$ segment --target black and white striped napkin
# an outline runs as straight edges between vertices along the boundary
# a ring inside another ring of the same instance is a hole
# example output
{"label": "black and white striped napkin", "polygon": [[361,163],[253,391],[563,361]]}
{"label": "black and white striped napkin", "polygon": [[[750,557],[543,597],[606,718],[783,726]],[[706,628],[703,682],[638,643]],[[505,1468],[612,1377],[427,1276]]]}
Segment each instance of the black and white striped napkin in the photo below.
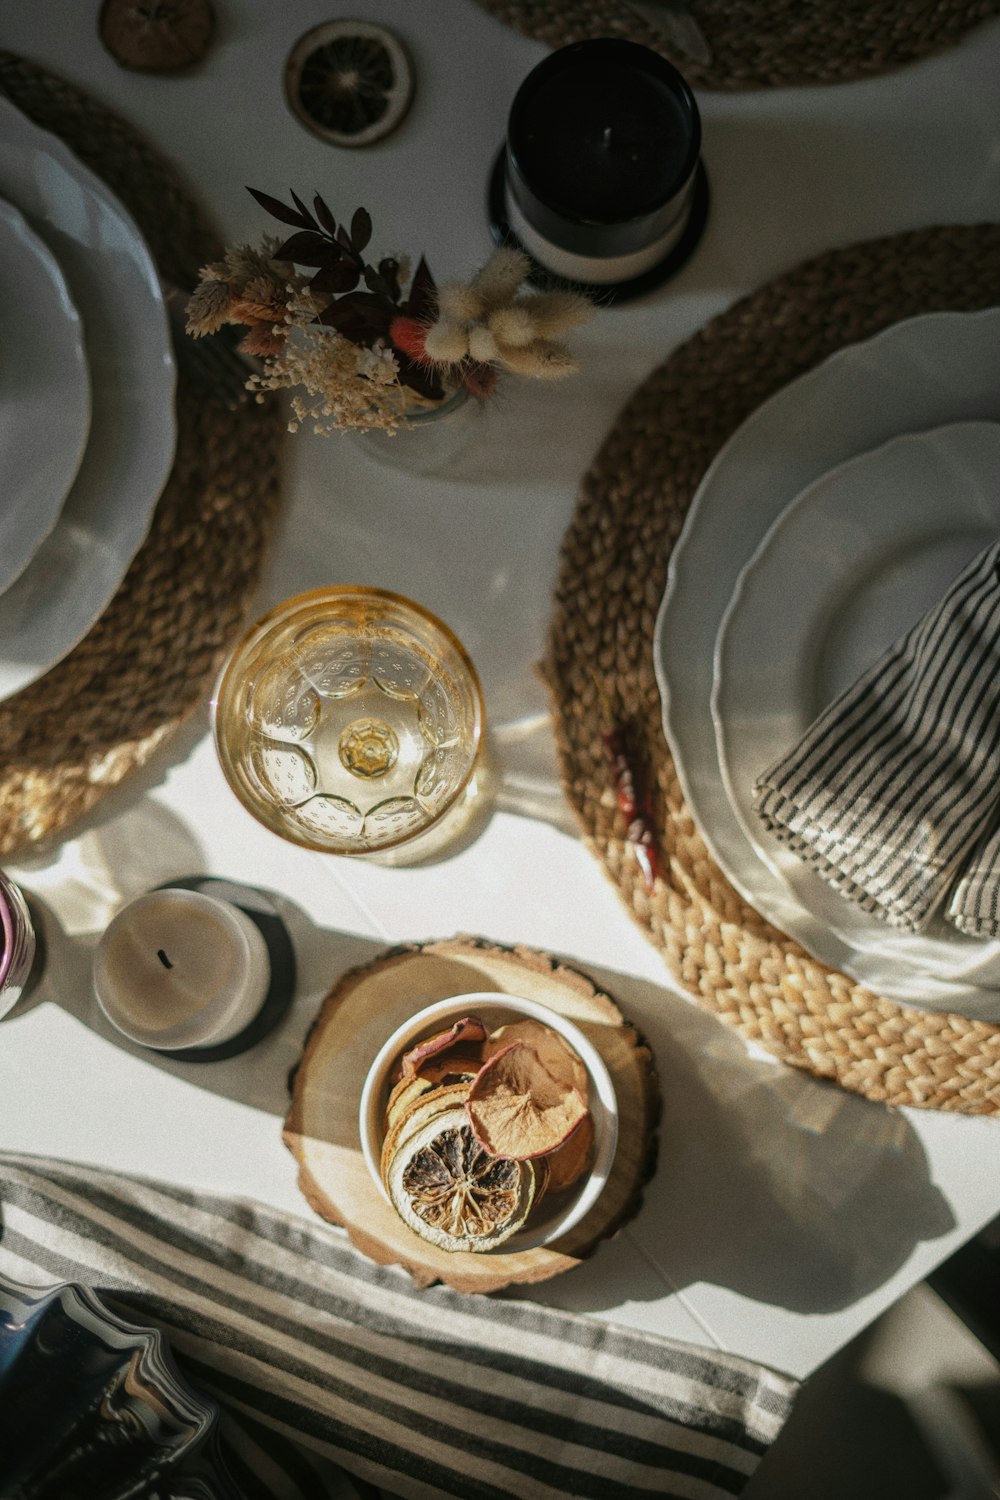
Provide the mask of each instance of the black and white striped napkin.
{"label": "black and white striped napkin", "polygon": [[747,1361],[522,1301],[461,1295],[441,1286],[419,1290],[404,1272],[368,1262],[331,1229],[242,1200],[219,1199],[166,1184],[45,1158],[3,1153],[0,1157],[0,1272],[20,1282],[82,1281],[128,1317],[164,1328],[181,1369],[238,1417],[407,1500],[587,1497],[591,1500],[635,1500],[640,1495],[712,1500],[739,1494],[783,1424],[798,1386],[794,1380]]}
{"label": "black and white striped napkin", "polygon": [[1000,803],[1000,542],[982,550],[957,576],[939,603],[822,713],[795,748],[762,774],[754,786],[754,809],[765,826],[829,883],[863,910],[898,928],[918,932],[933,914]]}
{"label": "black and white striped napkin", "polygon": [[945,913],[946,919],[960,931],[976,938],[994,938],[1000,935],[1000,825],[984,836],[969,858],[962,865],[957,883],[950,897]]}

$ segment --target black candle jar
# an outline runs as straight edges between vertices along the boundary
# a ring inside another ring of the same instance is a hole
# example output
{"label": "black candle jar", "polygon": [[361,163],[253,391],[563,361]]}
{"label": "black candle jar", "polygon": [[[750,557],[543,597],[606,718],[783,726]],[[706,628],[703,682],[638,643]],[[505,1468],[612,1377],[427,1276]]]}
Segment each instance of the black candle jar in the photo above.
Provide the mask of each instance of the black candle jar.
{"label": "black candle jar", "polygon": [[568,282],[599,290],[605,302],[640,294],[674,274],[691,254],[703,230],[707,209],[707,180],[700,160],[701,126],[696,100],[681,74],[658,52],[623,39],[609,38],[576,43],[552,53],[525,78],[511,105],[506,144],[496,163],[490,184],[490,214],[496,239],[521,245],[538,267],[535,279]]}

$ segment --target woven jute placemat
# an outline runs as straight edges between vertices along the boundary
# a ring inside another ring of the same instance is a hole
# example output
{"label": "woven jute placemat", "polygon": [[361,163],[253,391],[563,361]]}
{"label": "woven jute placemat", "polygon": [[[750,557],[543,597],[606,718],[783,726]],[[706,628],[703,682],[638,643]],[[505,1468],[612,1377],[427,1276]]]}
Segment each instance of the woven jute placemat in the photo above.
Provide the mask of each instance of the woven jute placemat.
{"label": "woven jute placemat", "polygon": [[[0,705],[0,855],[9,856],[58,837],[132,771],[136,770],[207,696],[222,658],[245,618],[277,502],[278,455],[284,420],[277,405],[249,402],[232,411],[178,371],[176,460],[145,540],[115,597],[80,644],[51,671]],[[0,53],[0,88],[28,117],[63,140],[115,193],[142,230],[163,278],[181,287],[193,286],[199,266],[219,253],[218,238],[173,169],[123,121],[61,79],[10,53]]]}
{"label": "woven jute placemat", "polygon": [[[837,249],[798,267],[735,304],[682,345],[628,400],[584,479],[574,518],[564,540],[544,670],[551,692],[564,789],[588,840],[630,911],[664,955],[676,979],[700,1004],[790,1063],[880,1102],[982,1114],[1000,1112],[1000,1027],[952,1015],[908,1008],[878,996],[816,961],[740,899],[712,861],[682,795],[664,735],[653,663],[653,634],[671,551],[696,488],[710,460],[739,424],[767,397],[838,349],[908,317],[936,310],[978,310],[1000,303],[1000,225],[938,227]],[[660,870],[653,895],[626,840],[626,822],[612,794],[604,738],[610,719],[625,726],[635,764],[650,773]]]}
{"label": "woven jute placemat", "polygon": [[677,49],[621,0],[481,0],[480,4],[501,21],[554,48],[597,37],[620,36],[665,52],[694,87],[720,91],[839,83],[882,74],[955,44],[976,25],[1000,13],[999,0],[692,0],[688,7],[708,44],[712,61],[700,64]]}

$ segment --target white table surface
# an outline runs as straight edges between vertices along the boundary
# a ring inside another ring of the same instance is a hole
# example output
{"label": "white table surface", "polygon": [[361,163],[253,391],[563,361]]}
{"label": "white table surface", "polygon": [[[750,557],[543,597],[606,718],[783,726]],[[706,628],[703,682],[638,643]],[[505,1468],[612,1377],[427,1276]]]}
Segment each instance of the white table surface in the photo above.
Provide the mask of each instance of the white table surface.
{"label": "white table surface", "polygon": [[[0,1144],[247,1194],[306,1213],[280,1133],[287,1075],[322,994],[339,973],[392,943],[468,932],[556,952],[606,984],[653,1044],[665,1101],[659,1168],[639,1217],[581,1267],[525,1295],[750,1357],[799,1376],[812,1370],[1000,1210],[1000,1122],[910,1110],[890,1112],[758,1055],[679,992],[580,839],[560,794],[544,694],[532,669],[544,642],[560,540],[573,512],[577,482],[624,400],[679,342],[737,298],[803,258],[840,244],[939,222],[1000,220],[1000,23],[990,23],[948,53],[874,81],[828,88],[699,96],[713,203],[705,240],[682,275],[650,298],[600,315],[575,338],[584,373],[556,387],[509,382],[487,414],[484,435],[455,483],[416,479],[375,464],[354,441],[300,434],[286,441],[283,512],[258,604],[329,582],[372,583],[407,593],[444,617],[467,644],[482,674],[503,783],[500,806],[475,844],[435,866],[406,870],[322,857],[284,843],[255,824],[226,789],[207,735],[207,707],[143,772],[111,795],[70,842],[9,869],[47,907],[53,947],[41,1002],[0,1029]],[[118,111],[175,162],[229,239],[253,239],[270,227],[244,188],[323,194],[339,217],[363,203],[375,219],[374,249],[425,251],[438,280],[471,273],[492,249],[484,208],[485,184],[517,85],[546,49],[496,23],[471,0],[353,0],[350,14],[393,25],[413,52],[419,88],[409,118],[384,144],[355,153],[328,147],[298,126],[282,99],[282,64],[297,36],[332,14],[320,0],[216,0],[220,32],[206,61],[189,76],[148,77],[121,70],[97,40],[95,4],[9,0],[0,13],[0,44],[54,69]],[[199,871],[252,881],[286,897],[301,970],[297,1003],[279,1032],[243,1058],[210,1067],[172,1063],[128,1047],[101,1022],[89,988],[92,943],[122,902],[166,879]]]}

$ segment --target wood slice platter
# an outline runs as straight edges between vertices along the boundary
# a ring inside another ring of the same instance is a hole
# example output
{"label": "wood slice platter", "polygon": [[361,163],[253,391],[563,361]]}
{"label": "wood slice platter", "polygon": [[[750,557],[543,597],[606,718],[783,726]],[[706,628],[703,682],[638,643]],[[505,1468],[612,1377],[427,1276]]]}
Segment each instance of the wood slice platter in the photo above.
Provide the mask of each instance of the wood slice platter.
{"label": "wood slice platter", "polygon": [[[345,1227],[354,1245],[377,1263],[403,1265],[422,1286],[442,1281],[462,1292],[491,1292],[516,1283],[536,1283],[571,1269],[635,1215],[642,1202],[642,1188],[654,1172],[660,1097],[654,1062],[647,1044],[622,1016],[614,1000],[584,974],[535,949],[503,947],[478,938],[462,937],[394,948],[367,965],[346,972],[326,996],[291,1078],[292,1101],[282,1136],[299,1163],[298,1185],[312,1208],[327,1221]],[[368,1070],[384,1040],[414,1013],[437,1000],[484,991],[515,995],[547,1006],[572,1020],[598,1049],[614,1080],[619,1110],[618,1143],[608,1182],[589,1214],[563,1238],[545,1247],[483,1253],[445,1251],[419,1237],[400,1219],[370,1175],[362,1155],[358,1118],[361,1091]]]}

